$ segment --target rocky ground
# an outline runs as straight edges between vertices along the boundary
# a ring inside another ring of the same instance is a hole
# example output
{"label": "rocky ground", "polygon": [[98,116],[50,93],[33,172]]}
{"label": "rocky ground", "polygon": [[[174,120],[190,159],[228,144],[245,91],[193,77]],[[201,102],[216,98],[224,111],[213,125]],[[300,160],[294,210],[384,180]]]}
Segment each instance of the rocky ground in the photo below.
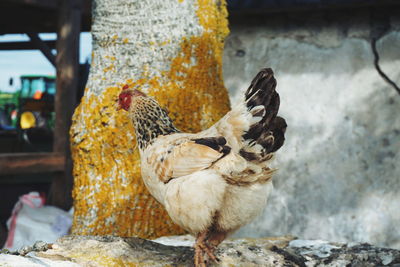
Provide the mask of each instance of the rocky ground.
{"label": "rocky ground", "polygon": [[[22,249],[15,253],[4,251],[0,254],[0,266],[22,266],[26,267],[47,266],[63,267],[78,266],[191,266],[194,252],[192,248],[193,238],[189,236],[169,237],[164,237],[154,241],[137,238],[126,238],[107,236],[102,237],[88,236],[67,236],[59,239],[55,244],[38,243],[34,246]],[[212,266],[308,266],[395,266],[400,267],[400,250],[376,247],[365,243],[334,243],[317,240],[301,240],[290,237],[277,237],[279,238],[237,239],[226,240],[221,246],[216,253],[221,262]]]}

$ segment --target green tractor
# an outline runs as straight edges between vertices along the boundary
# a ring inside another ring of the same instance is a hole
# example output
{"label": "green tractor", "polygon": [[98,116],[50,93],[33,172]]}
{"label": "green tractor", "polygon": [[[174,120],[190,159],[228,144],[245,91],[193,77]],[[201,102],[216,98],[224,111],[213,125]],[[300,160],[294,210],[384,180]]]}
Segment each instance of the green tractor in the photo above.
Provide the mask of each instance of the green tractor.
{"label": "green tractor", "polygon": [[34,128],[44,128],[49,130],[53,130],[54,126],[55,113],[54,112],[54,102],[56,89],[54,76],[25,75],[21,77],[21,89],[19,93],[18,112],[16,123],[17,128],[25,129]]}
{"label": "green tractor", "polygon": [[[55,76],[37,75],[24,75],[20,77],[21,83],[21,89],[14,93],[5,93],[0,92],[0,153],[11,152],[46,151],[52,151],[53,136],[53,132],[55,124],[55,114],[54,110],[56,89],[55,80]],[[90,66],[88,60],[85,64],[80,64],[79,71],[79,79],[76,100],[78,103],[83,95],[86,82],[88,77]],[[13,84],[12,78],[9,85]]]}
{"label": "green tractor", "polygon": [[[54,128],[55,115],[54,110],[54,102],[56,89],[55,84],[55,76],[33,75],[24,75],[20,77],[21,83],[21,89],[14,93],[0,93],[0,130],[9,137],[13,132],[17,139],[20,147],[22,143],[31,144],[32,140],[41,143],[51,144],[52,136],[52,132]],[[14,150],[26,150],[21,148],[16,148]],[[14,82],[10,79],[10,86]]]}
{"label": "green tractor", "polygon": [[[2,119],[0,122],[0,126],[4,129],[16,129],[43,128],[54,129],[54,111],[55,83],[55,76],[33,75],[24,75],[20,77],[21,81],[21,89],[15,93],[0,93],[0,108],[2,111]],[[9,83],[12,84],[12,79]]]}

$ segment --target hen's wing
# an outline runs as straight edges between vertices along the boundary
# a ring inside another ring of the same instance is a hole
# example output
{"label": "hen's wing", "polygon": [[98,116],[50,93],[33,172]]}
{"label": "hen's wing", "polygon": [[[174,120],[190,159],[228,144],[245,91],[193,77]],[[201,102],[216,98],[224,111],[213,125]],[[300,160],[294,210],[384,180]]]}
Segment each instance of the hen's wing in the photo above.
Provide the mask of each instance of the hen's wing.
{"label": "hen's wing", "polygon": [[154,168],[155,173],[161,181],[165,183],[174,178],[187,175],[207,168],[230,152],[230,147],[225,145],[226,141],[224,137],[220,136],[221,137],[210,137],[190,139],[187,138],[179,140],[162,147],[157,147],[154,152],[147,159],[147,163]]}

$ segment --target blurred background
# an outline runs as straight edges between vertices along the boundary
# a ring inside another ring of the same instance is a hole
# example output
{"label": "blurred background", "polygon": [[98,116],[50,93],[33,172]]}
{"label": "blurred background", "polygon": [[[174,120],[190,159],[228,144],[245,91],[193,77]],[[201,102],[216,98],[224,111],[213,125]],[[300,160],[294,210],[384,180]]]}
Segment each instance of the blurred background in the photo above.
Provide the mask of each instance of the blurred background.
{"label": "blurred background", "polygon": [[[264,67],[270,67],[274,70],[278,83],[277,89],[281,96],[281,115],[286,118],[288,125],[286,143],[276,156],[275,165],[280,169],[274,179],[275,190],[264,213],[254,222],[240,230],[235,236],[260,236],[294,235],[302,238],[349,242],[360,241],[388,247],[400,248],[400,233],[397,228],[400,223],[400,155],[400,116],[400,2],[396,0],[228,0],[230,34],[226,40],[224,56],[224,79],[233,104],[247,87],[254,74]],[[68,146],[68,131],[70,115],[82,95],[89,69],[91,50],[90,21],[90,1],[83,1],[79,8],[66,5],[58,6],[56,2],[44,0],[3,0],[0,4],[0,192],[0,247],[5,241],[7,233],[6,223],[19,196],[35,190],[47,197],[48,203],[65,210],[71,208],[70,190],[72,183],[68,155],[61,155],[64,148]],[[64,36],[62,30],[67,20],[73,20],[74,29]],[[66,76],[67,68],[73,68],[79,75]]]}

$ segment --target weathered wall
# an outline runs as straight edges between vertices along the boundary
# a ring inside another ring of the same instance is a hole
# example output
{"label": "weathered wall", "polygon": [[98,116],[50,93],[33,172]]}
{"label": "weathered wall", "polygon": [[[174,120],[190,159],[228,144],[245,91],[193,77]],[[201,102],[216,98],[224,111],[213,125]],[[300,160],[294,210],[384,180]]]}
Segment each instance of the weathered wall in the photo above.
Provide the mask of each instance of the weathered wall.
{"label": "weathered wall", "polygon": [[275,163],[280,170],[274,178],[275,190],[264,213],[254,222],[238,232],[238,236],[261,236],[291,234],[304,238],[317,238],[335,241],[365,241],[380,245],[400,248],[400,155],[400,95],[383,81],[374,68],[370,39],[373,26],[390,26],[390,30],[379,40],[377,47],[381,57],[381,68],[400,85],[400,16],[397,10],[386,10],[378,14],[383,21],[372,20],[370,10],[334,11],[269,15],[261,19],[250,17],[233,20],[230,25],[231,33],[227,40],[224,58],[224,70],[225,84],[234,100],[246,88],[254,74],[262,67],[272,67],[276,74],[281,101],[281,114],[286,118],[288,125],[286,144],[278,153]]}

